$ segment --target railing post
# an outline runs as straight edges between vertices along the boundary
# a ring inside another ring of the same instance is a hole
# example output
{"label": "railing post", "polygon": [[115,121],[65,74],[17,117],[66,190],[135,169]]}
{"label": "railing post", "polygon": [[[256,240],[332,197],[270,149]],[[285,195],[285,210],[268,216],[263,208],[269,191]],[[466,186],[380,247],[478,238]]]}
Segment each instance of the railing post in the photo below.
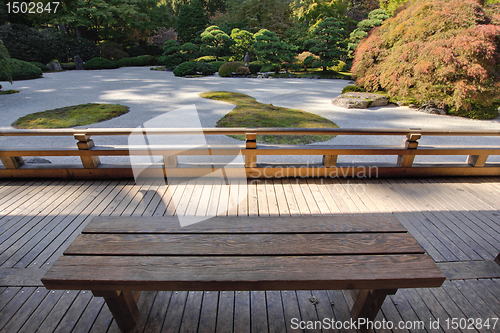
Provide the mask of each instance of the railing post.
{"label": "railing post", "polygon": [[324,167],[336,167],[337,159],[338,159],[338,155],[323,155],[322,164],[323,162]]}
{"label": "railing post", "polygon": [[[79,141],[77,144],[79,150],[89,150],[95,146],[93,141],[88,135],[84,134],[76,134],[74,135],[75,139]],[[84,168],[95,168],[101,163],[100,160],[99,156],[80,156]]]}
{"label": "railing post", "polygon": [[[421,134],[417,134],[413,133],[411,134],[407,134],[406,136],[406,140],[404,141],[404,145],[406,149],[417,149],[418,145],[418,141],[421,137]],[[415,155],[398,155],[397,164],[401,167],[411,167],[415,158]]]}
{"label": "railing post", "polygon": [[163,155],[164,168],[176,168],[178,164],[178,160],[177,155]]}
{"label": "railing post", "polygon": [[24,161],[22,157],[20,156],[15,156],[11,157],[1,157],[0,159],[6,169],[16,169],[23,165],[24,165]]}
{"label": "railing post", "polygon": [[488,157],[488,155],[469,155],[467,161],[468,164],[473,167],[484,167],[487,159]]}
{"label": "railing post", "polygon": [[[247,133],[246,136],[246,149],[255,149],[257,148],[257,144],[256,140],[257,136],[257,133]],[[245,167],[248,168],[255,168],[257,165],[257,156],[255,155],[245,155]]]}

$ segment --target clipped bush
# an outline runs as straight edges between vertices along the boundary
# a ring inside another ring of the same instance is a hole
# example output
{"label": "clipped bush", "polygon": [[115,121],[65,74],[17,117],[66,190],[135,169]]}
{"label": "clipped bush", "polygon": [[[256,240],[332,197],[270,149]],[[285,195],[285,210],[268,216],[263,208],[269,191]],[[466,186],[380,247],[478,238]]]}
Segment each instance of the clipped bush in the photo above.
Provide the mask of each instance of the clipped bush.
{"label": "clipped bush", "polygon": [[243,66],[244,66],[244,63],[242,62],[227,62],[220,67],[218,71],[219,76],[224,77],[231,77],[232,73],[235,72],[238,67]]}
{"label": "clipped bush", "polygon": [[249,70],[251,74],[256,74],[261,71],[262,67],[262,64],[258,62],[253,62],[249,64]]}
{"label": "clipped bush", "polygon": [[[11,64],[10,64],[12,72],[12,80],[23,80],[34,79],[42,77],[42,70],[30,63],[20,60],[15,59],[11,59]],[[8,77],[4,74],[0,74],[0,81],[8,81]]]}
{"label": "clipped bush", "polygon": [[296,60],[299,65],[305,69],[310,66],[313,62],[320,59],[319,57],[308,51],[301,52],[303,53],[298,54]]}
{"label": "clipped bush", "polygon": [[223,61],[212,61],[214,62],[209,62],[209,64],[213,66],[216,70],[216,72],[218,71],[221,66],[226,62]]}
{"label": "clipped bush", "polygon": [[193,62],[186,62],[182,63],[173,70],[173,75],[178,76],[195,75],[197,73],[196,69],[197,63]]}
{"label": "clipped bush", "polygon": [[93,58],[85,63],[85,69],[88,70],[109,69],[115,69],[119,67],[118,63],[117,62],[102,58]]}
{"label": "clipped bush", "polygon": [[36,67],[40,69],[41,70],[43,71],[41,72],[47,72],[49,71],[48,67],[44,64],[37,62],[31,62],[29,63]]}
{"label": "clipped bush", "polygon": [[196,71],[201,74],[205,76],[210,75],[212,75],[217,71],[215,67],[208,63],[200,62],[201,63],[196,63]]}
{"label": "clipped bush", "polygon": [[330,68],[328,69],[335,71],[340,72],[344,70],[346,66],[346,63],[343,61],[339,60],[337,65],[335,66],[328,67]]}
{"label": "clipped bush", "polygon": [[216,57],[214,56],[204,56],[200,57],[194,60],[197,62],[212,62],[216,61]]}
{"label": "clipped bush", "polygon": [[139,56],[130,58],[123,58],[116,61],[119,66],[122,67],[143,66],[151,66],[156,65],[158,61],[157,61],[156,57],[149,55],[141,55],[143,56]]}
{"label": "clipped bush", "polygon": [[342,94],[349,92],[365,92],[366,90],[356,85],[349,85],[345,87],[344,87],[342,91]]}
{"label": "clipped bush", "polygon": [[421,103],[431,100],[439,101],[447,105],[450,110],[463,110],[456,113],[476,118],[478,114],[474,110],[479,106],[494,109],[494,104],[500,100],[500,68],[498,64],[500,57],[500,6],[483,7],[476,0],[421,0],[412,2],[395,17],[388,19],[367,38],[360,43],[357,49],[352,70],[357,79],[357,84],[370,91],[385,90],[393,97],[400,98],[412,96]]}
{"label": "clipped bush", "polygon": [[239,75],[246,75],[250,74],[250,71],[248,67],[244,66],[239,66],[238,68],[237,66],[235,73]]}
{"label": "clipped bush", "polygon": [[130,55],[124,51],[122,46],[119,44],[115,42],[111,41],[104,41],[99,45],[99,49],[100,49],[102,53],[102,57],[107,59],[110,60],[117,60],[130,57]]}

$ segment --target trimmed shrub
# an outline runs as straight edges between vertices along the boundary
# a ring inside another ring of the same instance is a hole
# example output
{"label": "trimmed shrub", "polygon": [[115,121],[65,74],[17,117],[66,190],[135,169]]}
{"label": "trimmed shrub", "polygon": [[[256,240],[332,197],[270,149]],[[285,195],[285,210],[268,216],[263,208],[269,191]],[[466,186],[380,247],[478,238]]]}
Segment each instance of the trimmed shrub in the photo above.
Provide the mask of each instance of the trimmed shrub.
{"label": "trimmed shrub", "polygon": [[99,49],[100,49],[102,53],[102,57],[107,59],[110,60],[117,60],[130,57],[130,55],[124,51],[122,46],[119,44],[115,42],[109,41],[104,41],[99,45]]}
{"label": "trimmed shrub", "polygon": [[356,85],[349,85],[345,87],[344,87],[342,91],[342,94],[349,92],[365,92],[366,90]]}
{"label": "trimmed shrub", "polygon": [[47,66],[41,63],[37,62],[31,62],[29,63],[36,67],[40,69],[41,70],[43,71],[41,72],[48,72],[49,70]]}
{"label": "trimmed shrub", "polygon": [[156,65],[158,61],[157,61],[156,57],[149,55],[143,55],[141,56],[129,58],[123,58],[116,61],[117,64],[121,67],[143,66],[151,66]]}
{"label": "trimmed shrub", "polygon": [[185,62],[175,68],[173,72],[175,76],[179,76],[194,75],[200,74],[205,76],[209,75],[213,75],[216,71],[215,67],[207,63]]}
{"label": "trimmed shrub", "polygon": [[221,66],[226,62],[223,61],[212,61],[214,62],[209,62],[209,64],[213,66],[216,70],[216,72],[218,71]]}
{"label": "trimmed shrub", "polygon": [[387,20],[358,45],[352,69],[358,84],[370,91],[385,90],[393,97],[400,99],[412,96],[420,103],[432,100],[438,101],[448,106],[450,110],[458,110],[456,114],[467,115],[473,118],[479,117],[479,113],[473,111],[481,104],[481,108],[494,109],[494,103],[500,100],[500,68],[498,64],[500,60],[500,6],[483,7],[476,0],[420,0],[412,2],[395,17]]}
{"label": "trimmed shrub", "polygon": [[[23,80],[34,79],[42,77],[42,70],[30,63],[20,60],[15,59],[11,59],[12,79],[15,80]],[[8,79],[5,75],[0,76],[0,81],[7,81]]]}
{"label": "trimmed shrub", "polygon": [[215,67],[208,63],[200,62],[201,63],[196,63],[196,71],[201,74],[205,76],[210,75],[212,75],[217,71]]}
{"label": "trimmed shrub", "polygon": [[244,66],[240,66],[236,69],[235,73],[239,75],[246,75],[250,74],[250,71],[248,67]]}
{"label": "trimmed shrub", "polygon": [[339,60],[337,65],[335,66],[328,67],[330,68],[328,69],[339,72],[343,71],[346,66],[346,63],[340,60]]}
{"label": "trimmed shrub", "polygon": [[258,62],[253,62],[249,64],[249,70],[251,74],[257,74],[262,68],[262,64]]}
{"label": "trimmed shrub", "polygon": [[235,72],[238,67],[243,66],[244,66],[244,63],[242,62],[227,62],[220,67],[218,71],[219,76],[224,77],[231,77],[232,73]]}
{"label": "trimmed shrub", "polygon": [[183,63],[182,63],[174,69],[173,74],[176,76],[180,76],[193,75],[197,73],[196,69],[197,63],[193,62],[185,62]]}
{"label": "trimmed shrub", "polygon": [[85,63],[85,69],[88,70],[109,69],[115,69],[119,67],[118,63],[117,62],[102,58],[93,58]]}
{"label": "trimmed shrub", "polygon": [[[204,56],[200,57],[194,60],[197,62],[214,62],[216,61],[216,57],[214,56]],[[222,62],[224,62],[223,60]]]}

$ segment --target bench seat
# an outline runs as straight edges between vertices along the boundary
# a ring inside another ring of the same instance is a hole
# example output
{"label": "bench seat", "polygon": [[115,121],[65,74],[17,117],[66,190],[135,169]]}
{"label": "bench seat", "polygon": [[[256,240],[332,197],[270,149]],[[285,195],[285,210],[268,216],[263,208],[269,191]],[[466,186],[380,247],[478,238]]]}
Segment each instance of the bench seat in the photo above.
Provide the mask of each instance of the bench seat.
{"label": "bench seat", "polygon": [[103,296],[122,330],[133,328],[139,315],[135,301],[139,296],[131,291],[160,290],[220,291],[225,290],[346,290],[359,290],[352,311],[353,318],[366,318],[373,320],[386,296],[395,293],[398,288],[439,287],[446,278],[430,257],[392,214],[342,215],[319,217],[217,217],[193,224],[196,218],[182,218],[183,228],[176,217],[145,218],[141,217],[95,217],[45,275],[41,282],[49,289],[92,290],[95,296]]}

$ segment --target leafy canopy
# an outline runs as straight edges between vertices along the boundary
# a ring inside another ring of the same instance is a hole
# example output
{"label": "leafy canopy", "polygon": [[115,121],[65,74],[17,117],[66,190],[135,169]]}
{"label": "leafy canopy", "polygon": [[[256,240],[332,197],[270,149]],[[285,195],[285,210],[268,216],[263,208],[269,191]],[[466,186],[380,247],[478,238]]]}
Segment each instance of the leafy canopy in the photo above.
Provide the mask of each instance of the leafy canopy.
{"label": "leafy canopy", "polygon": [[205,54],[215,55],[217,62],[223,51],[228,48],[232,41],[230,37],[223,31],[217,26],[209,26],[201,35],[201,39],[203,43],[202,48]]}
{"label": "leafy canopy", "polygon": [[277,35],[273,32],[266,29],[262,29],[254,35],[257,42],[253,45],[259,61],[270,64],[275,65],[275,71],[278,72],[282,63],[287,62],[289,63],[293,61],[296,55],[296,47],[292,46],[280,41]]}

